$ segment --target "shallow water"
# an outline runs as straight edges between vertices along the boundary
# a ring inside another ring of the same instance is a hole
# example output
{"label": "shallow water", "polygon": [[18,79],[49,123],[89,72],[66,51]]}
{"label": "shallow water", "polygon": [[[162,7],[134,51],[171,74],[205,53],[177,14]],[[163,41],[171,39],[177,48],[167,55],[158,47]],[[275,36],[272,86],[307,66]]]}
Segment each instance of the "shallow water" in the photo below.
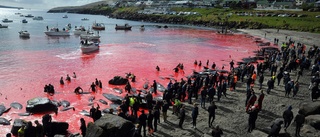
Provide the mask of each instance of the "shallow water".
{"label": "shallow water", "polygon": [[[8,29],[0,29],[0,94],[0,102],[9,107],[11,102],[18,102],[23,105],[23,109],[19,110],[13,109],[1,116],[12,120],[19,118],[31,120],[41,119],[41,115],[37,115],[22,117],[17,114],[25,112],[26,101],[34,97],[46,97],[56,100],[67,100],[75,107],[75,111],[71,110],[61,112],[57,115],[52,114],[54,121],[65,121],[70,124],[69,129],[72,132],[79,132],[80,123],[79,118],[84,117],[87,123],[92,120],[85,116],[80,115],[79,112],[83,110],[89,111],[88,100],[90,96],[95,96],[95,105],[99,103],[101,110],[110,107],[111,102],[103,97],[101,93],[112,93],[118,95],[123,96],[127,93],[118,94],[111,90],[116,87],[123,88],[125,86],[113,86],[107,84],[110,79],[117,75],[123,76],[129,72],[133,73],[137,76],[135,83],[130,84],[137,89],[142,89],[144,83],[149,81],[151,85],[154,79],[166,87],[168,80],[160,77],[173,77],[178,80],[191,74],[193,70],[200,71],[203,67],[193,66],[194,60],[202,61],[203,66],[208,59],[210,67],[214,61],[219,69],[224,65],[225,69],[229,69],[228,63],[232,60],[239,61],[243,58],[254,55],[253,51],[260,49],[253,40],[241,34],[231,35],[220,35],[211,30],[200,29],[189,27],[175,26],[171,26],[167,29],[154,27],[157,24],[110,19],[103,16],[70,14],[67,20],[62,19],[63,14],[49,14],[42,11],[14,10],[8,10],[0,9],[0,19],[5,18],[14,19],[14,22],[10,24]],[[46,25],[53,26],[58,23],[62,26],[68,23],[75,25],[79,25],[90,26],[93,21],[103,22],[107,25],[106,30],[100,32],[101,38],[100,51],[89,54],[82,54],[79,47],[79,37],[73,35],[69,37],[47,37],[43,32]],[[81,86],[87,92],[91,84],[96,78],[102,81],[104,87],[96,93],[79,95],[75,95],[73,92],[76,87]],[[44,17],[45,21],[35,21],[28,19],[29,23],[25,24],[21,23],[22,18],[13,13],[20,12],[24,14],[32,13],[34,15],[40,15]],[[54,96],[49,96],[43,92],[43,86],[50,83],[55,87],[56,93]],[[128,23],[133,26],[132,31],[118,31],[114,30],[115,24],[123,24]],[[64,77],[68,74],[71,76],[74,71],[77,75],[77,78],[72,78],[70,83],[65,82],[64,86],[59,85],[60,77]],[[17,32],[22,29],[27,29],[31,34],[31,39],[20,39]],[[173,68],[179,63],[183,63],[185,67],[184,73],[174,73]],[[8,132],[10,132],[11,126],[0,126],[0,135],[4,135]],[[107,100],[109,105],[105,105],[99,102],[99,99]],[[139,25],[145,24],[145,31],[139,31]],[[90,21],[84,22],[80,20],[85,17],[90,19]],[[155,68],[158,65],[162,71],[157,72]],[[162,95],[159,92],[157,96]]]}

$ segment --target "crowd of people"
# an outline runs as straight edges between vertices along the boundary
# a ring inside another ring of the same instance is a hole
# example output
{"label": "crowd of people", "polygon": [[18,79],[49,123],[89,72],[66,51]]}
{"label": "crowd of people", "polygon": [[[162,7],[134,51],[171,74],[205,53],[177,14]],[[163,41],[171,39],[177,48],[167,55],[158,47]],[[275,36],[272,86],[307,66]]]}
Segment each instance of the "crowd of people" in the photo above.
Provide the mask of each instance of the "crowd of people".
{"label": "crowd of people", "polygon": [[[160,118],[162,113],[163,123],[168,123],[168,110],[172,106],[172,114],[176,115],[177,123],[178,127],[183,129],[186,116],[186,106],[193,106],[191,111],[192,123],[192,127],[196,129],[197,123],[197,118],[199,113],[203,113],[198,106],[198,102],[200,102],[200,107],[208,112],[208,127],[212,128],[212,136],[217,137],[223,135],[223,128],[220,128],[219,125],[214,126],[213,124],[216,117],[216,111],[218,108],[215,102],[220,101],[223,95],[227,100],[227,90],[237,92],[237,88],[238,83],[244,83],[246,86],[246,95],[245,108],[244,112],[248,113],[248,127],[247,132],[252,132],[256,127],[256,121],[259,117],[259,112],[261,112],[265,96],[263,88],[266,89],[267,94],[272,94],[275,87],[275,81],[278,87],[283,84],[286,98],[295,97],[299,91],[299,77],[306,75],[304,70],[311,68],[311,76],[310,87],[312,100],[317,99],[319,92],[320,62],[320,50],[317,46],[313,46],[307,51],[306,46],[301,43],[296,43],[290,39],[287,43],[283,43],[280,50],[275,50],[267,51],[263,48],[259,53],[265,60],[257,62],[244,62],[235,67],[233,60],[229,63],[230,67],[228,72],[223,71],[219,72],[216,68],[216,64],[213,62],[210,69],[215,70],[214,73],[201,73],[195,72],[185,80],[181,77],[180,81],[171,79],[167,85],[166,89],[163,93],[162,100],[155,100],[154,97],[157,93],[157,82],[155,79],[152,85],[153,91],[146,94],[143,98],[140,93],[135,97],[129,96],[130,92],[132,88],[129,81],[125,87],[125,91],[128,93],[119,107],[116,115],[129,120],[136,124],[136,131],[135,136],[151,136],[158,131],[158,125],[161,121]],[[295,135],[300,137],[300,129],[304,123],[305,119],[304,115],[296,114],[295,118],[290,105],[283,113],[283,120],[277,121],[272,124],[269,136],[274,137],[278,136],[282,125],[285,130],[289,127],[293,119],[296,123],[296,130]],[[98,105],[95,109],[93,105],[89,112],[94,121],[98,120],[102,115]],[[103,88],[101,80],[96,79],[89,88],[95,93],[97,87]],[[83,136],[85,136],[86,130],[86,125],[84,119],[80,119],[81,123],[81,131]],[[24,127],[18,132],[25,133],[24,137],[27,137],[26,133],[33,128],[28,122],[27,128]],[[173,71],[177,73],[184,70],[183,64],[179,64]],[[146,99],[146,110],[140,109],[142,104],[142,99]],[[203,66],[202,62],[195,60],[194,65],[199,66]],[[255,91],[254,91],[256,84],[260,92],[258,98]],[[297,73],[295,80],[289,73]],[[209,60],[207,60],[205,69],[209,69]],[[82,89],[78,88],[74,91],[79,94]],[[45,131],[41,131],[41,135],[35,137],[42,137]],[[158,65],[155,70],[160,71],[160,67]],[[40,122],[35,122],[37,126],[41,126]],[[67,75],[67,82],[71,78]],[[38,129],[31,132],[38,133]],[[268,76],[271,76],[266,80],[264,79]],[[114,114],[112,110],[109,114]],[[197,99],[200,94],[200,100]],[[64,78],[61,77],[62,83]],[[266,87],[263,86],[265,82]],[[74,72],[74,78],[76,77]]]}

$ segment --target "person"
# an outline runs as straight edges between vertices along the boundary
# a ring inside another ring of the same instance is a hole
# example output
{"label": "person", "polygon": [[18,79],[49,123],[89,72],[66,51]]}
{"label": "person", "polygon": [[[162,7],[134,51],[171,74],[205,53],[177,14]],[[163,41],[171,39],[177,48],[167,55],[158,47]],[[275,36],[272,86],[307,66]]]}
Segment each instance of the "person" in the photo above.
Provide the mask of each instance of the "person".
{"label": "person", "polygon": [[181,102],[177,96],[174,100],[173,110],[172,114],[176,114],[174,113],[178,114],[179,112],[178,113],[180,106],[181,108],[182,103],[181,105]]}
{"label": "person", "polygon": [[210,106],[208,108],[209,118],[209,122],[208,120],[209,127],[212,127],[212,123],[214,122],[215,118],[215,111],[217,108],[217,107],[213,101],[212,101]]}
{"label": "person", "polygon": [[152,135],[154,131],[153,124],[152,123],[154,118],[153,111],[151,110],[149,110],[149,113],[147,117],[147,121],[148,131],[148,135]]}
{"label": "person", "polygon": [[258,79],[259,85],[259,90],[263,89],[262,88],[262,85],[264,81],[264,77],[263,73],[260,73],[259,76],[259,81]]}
{"label": "person", "polygon": [[75,72],[73,72],[73,76],[71,77],[76,78],[76,76]]}
{"label": "person", "polygon": [[[79,86],[74,90],[74,93],[79,94],[83,93],[83,89]],[[81,89],[81,93],[80,91]]]}
{"label": "person", "polygon": [[205,103],[207,95],[207,91],[206,87],[204,87],[201,92],[201,107],[205,109]]}
{"label": "person", "polygon": [[155,79],[153,82],[153,93],[156,94],[157,94],[157,83]]}
{"label": "person", "polygon": [[63,85],[64,85],[63,77],[61,77],[60,80],[60,84]]}
{"label": "person", "polygon": [[299,83],[300,82],[296,81],[293,87],[293,97],[295,97],[296,96],[298,91],[299,91]]}
{"label": "person", "polygon": [[101,110],[99,110],[100,106],[98,105],[96,108],[96,110],[94,114],[94,121],[95,121],[101,118],[102,114],[101,115]]}
{"label": "person", "polygon": [[153,112],[154,118],[153,122],[154,126],[154,132],[158,131],[157,130],[157,124],[160,123],[160,112],[159,108],[154,107]]}
{"label": "person", "polygon": [[248,126],[248,131],[250,134],[253,130],[254,128],[255,130],[255,123],[257,119],[259,110],[255,107],[257,106],[251,106],[249,110],[247,112],[249,115],[248,123],[249,127]]}
{"label": "person", "polygon": [[18,131],[18,137],[24,137],[25,133],[25,125],[22,125]]}
{"label": "person", "polygon": [[89,112],[90,114],[90,116],[93,120],[95,118],[95,114],[96,110],[94,106],[93,104]]}
{"label": "person", "polygon": [[159,66],[156,66],[156,70],[159,71],[160,71],[160,70]]}
{"label": "person", "polygon": [[283,112],[284,126],[285,130],[284,128],[285,132],[289,126],[290,125],[293,118],[292,106],[290,105],[288,108],[288,109]]}
{"label": "person", "polygon": [[142,137],[140,131],[141,129],[141,125],[140,124],[136,124],[135,126],[134,135],[133,137]]}
{"label": "person", "polygon": [[70,82],[71,80],[70,76],[67,74],[66,81]]}
{"label": "person", "polygon": [[282,119],[281,121],[274,122],[271,126],[271,129],[269,133],[268,137],[278,137],[279,133],[281,129],[281,126],[283,123]]}
{"label": "person", "polygon": [[35,120],[36,128],[35,126],[36,130],[36,137],[44,137],[44,131],[43,126],[37,121],[39,120]]}
{"label": "person", "polygon": [[258,107],[259,111],[262,110],[262,103],[265,95],[263,91],[264,90],[260,90],[260,94],[258,100]]}
{"label": "person", "polygon": [[94,92],[96,91],[96,86],[94,82],[93,81],[90,87],[91,91]]}
{"label": "person", "polygon": [[305,121],[305,116],[303,114],[299,114],[299,112],[296,116],[294,121],[296,122],[296,129],[295,133],[296,137],[300,137],[300,130],[303,125]]}
{"label": "person", "polygon": [[274,80],[272,78],[268,80],[267,85],[268,86],[267,90],[267,94],[270,94],[271,90],[272,88],[273,90],[274,84]]}
{"label": "person", "polygon": [[196,121],[199,113],[197,104],[195,103],[194,102],[194,106],[192,110],[192,117],[193,123],[192,121],[193,125],[193,128],[196,128]]}
{"label": "person", "polygon": [[131,86],[129,82],[130,81],[128,81],[125,86],[125,92],[126,90],[129,94],[131,90]]}
{"label": "person", "polygon": [[6,137],[12,137],[11,134],[12,133],[8,133],[7,132]]}
{"label": "person", "polygon": [[102,88],[102,83],[100,79],[99,82],[98,87],[101,88]]}
{"label": "person", "polygon": [[151,91],[149,91],[146,96],[145,98],[147,102],[147,107],[148,109],[152,109],[153,105],[152,104],[153,98],[151,93],[149,92]]}
{"label": "person", "polygon": [[35,137],[36,135],[36,128],[33,126],[31,121],[29,121],[28,123],[27,121],[27,126],[25,127],[24,136],[25,137]]}
{"label": "person", "polygon": [[167,110],[169,109],[169,105],[167,101],[165,100],[163,100],[162,109],[162,111],[164,122],[167,122]]}
{"label": "person", "polygon": [[179,122],[179,126],[182,130],[183,127],[182,126],[185,119],[185,108],[184,110],[185,106],[183,104],[180,110],[180,113],[179,118],[180,118]]}
{"label": "person", "polygon": [[99,86],[99,82],[97,78],[95,80],[95,85],[98,86]]}
{"label": "person", "polygon": [[230,70],[234,69],[234,64],[233,60],[229,63],[230,65]]}
{"label": "person", "polygon": [[220,136],[224,133],[223,132],[217,124],[216,128],[212,128],[212,129],[211,133],[212,137],[222,137]]}
{"label": "person", "polygon": [[81,126],[80,125],[81,135],[84,137],[85,137],[87,128],[86,125],[85,121],[82,117],[80,120]]}
{"label": "person", "polygon": [[256,96],[254,91],[252,91],[251,94],[250,98],[248,100],[246,108],[246,111],[248,111],[248,110],[252,105],[253,107],[256,100],[257,100],[257,96]]}
{"label": "person", "polygon": [[46,26],[47,31],[50,29],[48,28],[50,27]]}
{"label": "person", "polygon": [[141,129],[143,129],[144,135],[145,137],[146,135],[146,125],[147,121],[146,123],[147,119],[147,115],[146,115],[144,110],[141,110],[141,113],[138,119],[139,121],[139,125],[141,126],[140,131],[141,134]]}

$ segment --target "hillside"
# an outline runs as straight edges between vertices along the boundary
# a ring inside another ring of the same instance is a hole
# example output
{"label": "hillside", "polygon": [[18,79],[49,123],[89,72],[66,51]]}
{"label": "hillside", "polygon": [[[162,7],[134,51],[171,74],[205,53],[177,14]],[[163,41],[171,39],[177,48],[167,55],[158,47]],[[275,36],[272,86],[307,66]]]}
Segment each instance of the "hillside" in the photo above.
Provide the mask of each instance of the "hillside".
{"label": "hillside", "polygon": [[0,5],[0,8],[8,8],[19,9],[23,9],[23,7],[16,7],[8,6]]}
{"label": "hillside", "polygon": [[76,13],[83,13],[84,10],[90,10],[88,9],[92,10],[97,8],[101,6],[102,7],[106,5],[114,4],[113,3],[117,0],[104,0],[102,1],[96,2],[80,6],[71,6],[59,7],[53,8],[48,11],[48,13],[59,13],[63,12]]}

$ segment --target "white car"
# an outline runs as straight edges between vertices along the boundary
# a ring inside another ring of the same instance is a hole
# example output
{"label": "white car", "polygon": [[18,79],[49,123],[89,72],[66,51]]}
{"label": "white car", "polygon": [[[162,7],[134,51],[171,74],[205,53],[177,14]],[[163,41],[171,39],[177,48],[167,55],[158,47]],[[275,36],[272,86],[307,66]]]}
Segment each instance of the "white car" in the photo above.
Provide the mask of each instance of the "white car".
{"label": "white car", "polygon": [[319,18],[320,18],[320,15],[318,15],[314,17]]}

